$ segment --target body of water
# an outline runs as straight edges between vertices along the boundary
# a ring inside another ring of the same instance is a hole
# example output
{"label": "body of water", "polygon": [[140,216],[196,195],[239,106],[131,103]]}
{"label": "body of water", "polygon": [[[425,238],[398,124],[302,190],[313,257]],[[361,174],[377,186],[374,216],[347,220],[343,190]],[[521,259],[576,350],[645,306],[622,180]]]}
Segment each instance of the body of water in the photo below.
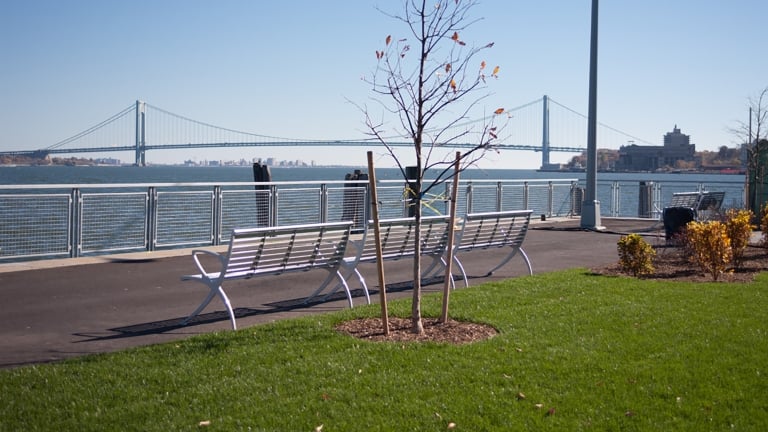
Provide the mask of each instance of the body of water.
{"label": "body of water", "polygon": [[[0,185],[43,184],[87,184],[110,183],[177,183],[200,182],[249,182],[254,181],[252,167],[192,167],[174,166],[126,167],[86,166],[0,166]],[[719,184],[743,185],[745,175],[700,174],[635,173],[598,173],[597,182],[655,182]],[[489,169],[469,169],[461,173],[461,180],[513,180],[536,179],[578,179],[582,184],[585,180],[585,174],[576,172],[541,172],[534,170]],[[350,167],[313,167],[309,168],[271,168],[272,181],[329,181],[344,180],[346,174],[352,173],[356,168]],[[399,170],[392,168],[380,168],[376,170],[377,180],[397,180],[402,178]]]}

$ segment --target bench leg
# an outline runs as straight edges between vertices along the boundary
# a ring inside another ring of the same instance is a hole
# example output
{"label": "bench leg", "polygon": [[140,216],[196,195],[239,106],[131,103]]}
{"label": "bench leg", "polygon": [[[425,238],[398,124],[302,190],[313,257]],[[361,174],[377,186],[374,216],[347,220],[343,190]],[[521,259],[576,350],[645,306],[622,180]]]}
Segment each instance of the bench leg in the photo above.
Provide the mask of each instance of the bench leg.
{"label": "bench leg", "polygon": [[[447,265],[443,256],[438,258],[432,257],[432,262],[426,270],[422,272],[422,278],[435,277],[444,277]],[[450,275],[450,280],[451,288],[455,290],[455,282],[452,275]]]}
{"label": "bench leg", "polygon": [[[347,296],[350,308],[354,307],[353,301],[350,290],[345,278],[341,274],[337,269],[334,276],[339,279],[339,283],[330,292],[323,297],[323,300],[326,300],[329,296],[338,291],[340,287],[343,287]],[[365,289],[364,292],[366,296],[367,303],[370,304],[370,299],[368,295],[367,289]]]}
{"label": "bench leg", "polygon": [[[339,280],[339,283],[323,297],[323,301],[331,295],[338,291],[340,287],[343,287],[347,296],[350,308],[354,307],[352,296],[348,285],[345,278],[341,275],[340,271],[336,270],[335,271],[331,270],[330,273],[317,290],[305,299],[304,304],[308,303],[313,298],[320,294],[330,283],[335,278]],[[364,290],[368,304],[370,304],[370,298],[366,287]]]}
{"label": "bench leg", "polygon": [[465,288],[469,286],[468,283],[468,278],[466,274],[465,270],[462,264],[458,258],[458,254],[454,253],[453,258],[454,262],[457,266],[462,276]]}
{"label": "bench leg", "polygon": [[521,248],[516,248],[498,265],[489,271],[486,276],[490,276],[497,270],[504,266],[507,263],[516,255],[519,250],[523,258],[528,269],[529,275],[533,275],[531,263],[527,255],[524,250],[520,247]]}
{"label": "bench leg", "polygon": [[[366,298],[367,304],[371,304],[369,293],[369,291],[366,283],[365,280],[358,270],[355,268],[353,273],[356,274],[358,278],[358,280],[363,290],[364,294]],[[345,280],[352,276],[351,275],[352,273],[350,273],[347,277],[342,280]]]}
{"label": "bench leg", "polygon": [[198,315],[213,299],[217,295],[220,297],[229,315],[233,330],[237,329],[235,317],[230,301],[221,286],[213,287],[209,286],[210,290],[207,296],[204,300],[181,324],[186,325],[190,322],[189,321]]}
{"label": "bench leg", "polygon": [[[335,273],[336,277],[339,279],[341,284],[343,284],[349,303],[350,308],[354,307],[353,301],[349,287],[346,281],[338,270]],[[370,299],[368,299],[369,304],[370,303]]]}
{"label": "bench leg", "polygon": [[[337,291],[342,287],[349,291],[347,280],[354,274],[356,275],[365,295],[367,304],[371,304],[369,291],[365,280],[356,267],[347,266],[337,271],[340,282],[336,285],[334,287],[324,298],[326,298]],[[317,295],[325,289],[332,279],[332,277],[328,277],[324,282],[312,295],[308,297],[307,301]],[[345,277],[340,271],[348,271]],[[351,293],[347,294],[351,297]]]}

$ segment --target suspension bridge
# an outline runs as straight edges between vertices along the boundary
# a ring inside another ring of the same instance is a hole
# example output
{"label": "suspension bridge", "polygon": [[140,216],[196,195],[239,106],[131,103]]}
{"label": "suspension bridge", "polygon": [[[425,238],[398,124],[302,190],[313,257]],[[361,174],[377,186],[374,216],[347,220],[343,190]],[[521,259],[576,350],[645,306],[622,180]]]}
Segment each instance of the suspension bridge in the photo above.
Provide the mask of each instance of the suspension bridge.
{"label": "suspension bridge", "polygon": [[[262,147],[316,147],[361,146],[370,147],[384,145],[372,139],[340,139],[318,140],[276,137],[226,128],[191,119],[159,108],[143,101],[138,101],[103,121],[75,135],[46,147],[35,150],[12,150],[0,151],[0,155],[45,157],[56,154],[131,152],[135,159],[135,165],[142,166],[146,165],[147,152],[155,150],[184,150],[209,148]],[[542,169],[550,167],[550,152],[580,153],[586,150],[587,117],[546,96],[512,109],[507,109],[503,136],[493,143],[494,149],[542,152]],[[629,141],[651,143],[599,123],[598,148],[616,148]],[[477,120],[470,120],[452,127],[465,129],[461,132],[462,141],[447,143],[444,147],[457,148],[475,148],[479,141],[472,142],[472,132],[480,125],[488,124],[490,117]],[[387,140],[388,145],[394,147],[413,147],[412,143],[400,139]]]}

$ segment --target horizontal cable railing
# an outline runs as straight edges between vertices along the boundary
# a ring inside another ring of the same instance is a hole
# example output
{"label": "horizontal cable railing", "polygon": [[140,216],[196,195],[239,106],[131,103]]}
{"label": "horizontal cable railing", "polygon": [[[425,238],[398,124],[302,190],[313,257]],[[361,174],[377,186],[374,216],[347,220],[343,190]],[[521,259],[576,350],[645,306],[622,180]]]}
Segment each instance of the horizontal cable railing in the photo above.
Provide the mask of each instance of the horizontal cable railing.
{"label": "horizontal cable railing", "polygon": [[[195,183],[0,185],[0,261],[71,257],[225,244],[233,228],[273,226],[353,220],[355,230],[363,230],[370,217],[368,182],[364,180],[343,181]],[[584,191],[576,179],[536,180],[461,180],[456,205],[459,218],[468,213],[529,209],[537,216],[554,217],[579,215]],[[743,188],[736,183],[658,182],[614,182],[598,183],[597,197],[602,203],[601,215],[609,217],[648,217],[657,219],[675,191],[721,190],[726,192],[725,206],[736,207],[743,205]],[[409,215],[409,189],[405,180],[382,180],[377,185],[380,218],[395,218]],[[452,182],[446,182],[431,189],[423,196],[424,214],[449,214]]]}

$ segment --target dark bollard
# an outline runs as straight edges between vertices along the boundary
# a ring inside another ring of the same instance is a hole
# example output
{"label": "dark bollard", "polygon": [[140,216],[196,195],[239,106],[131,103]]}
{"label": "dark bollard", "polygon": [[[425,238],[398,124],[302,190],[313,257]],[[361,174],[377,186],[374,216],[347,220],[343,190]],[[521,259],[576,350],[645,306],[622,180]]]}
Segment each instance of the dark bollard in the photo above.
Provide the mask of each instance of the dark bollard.
{"label": "dark bollard", "polygon": [[[345,183],[342,210],[342,221],[354,221],[354,227],[365,226],[365,210],[364,212],[365,204],[364,193],[360,190],[366,186],[356,183],[351,183]],[[356,170],[351,174],[349,173],[345,175],[345,181],[358,180],[368,180],[368,174],[360,172],[362,170]]]}
{"label": "dark bollard", "polygon": [[418,179],[419,173],[417,167],[411,166],[406,167],[406,174],[409,186],[406,197],[407,202],[408,216],[412,218],[415,214],[415,206],[416,198],[419,194],[418,185],[416,181],[414,181]]}
{"label": "dark bollard", "polygon": [[652,182],[641,181],[639,184],[638,203],[638,218],[652,218],[653,194],[654,183]]}
{"label": "dark bollard", "polygon": [[[255,185],[256,195],[256,208],[257,226],[270,226],[269,219],[269,193],[270,185]],[[254,182],[259,183],[266,183],[271,182],[271,173],[268,165],[262,165],[260,161],[253,163],[253,168]],[[267,191],[265,192],[258,192],[260,191]]]}

